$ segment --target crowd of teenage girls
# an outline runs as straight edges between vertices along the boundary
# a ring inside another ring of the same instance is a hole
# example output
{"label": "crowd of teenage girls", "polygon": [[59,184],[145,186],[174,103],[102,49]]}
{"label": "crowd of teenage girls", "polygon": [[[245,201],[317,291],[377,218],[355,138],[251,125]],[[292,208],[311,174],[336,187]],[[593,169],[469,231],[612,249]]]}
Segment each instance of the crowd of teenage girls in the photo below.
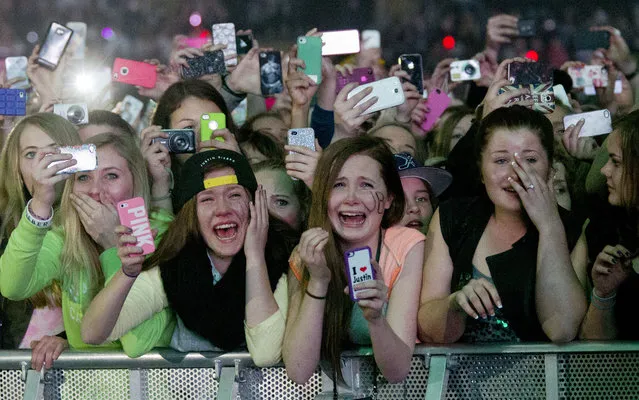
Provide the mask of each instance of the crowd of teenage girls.
{"label": "crowd of teenage girls", "polygon": [[[554,112],[546,115],[526,107],[530,103],[506,104],[527,89],[500,94],[511,62],[531,61],[519,58],[496,61],[499,49],[516,27],[516,18],[500,15],[489,20],[487,49],[474,57],[480,62],[482,79],[466,84],[473,96],[456,97],[431,131],[420,128],[428,110],[416,87],[404,80],[405,103],[380,113],[362,114],[375,100],[357,105],[369,92],[346,96],[357,84],[349,84],[336,94],[336,73],[349,74],[353,67],[372,67],[378,77],[409,77],[397,67],[385,68],[378,49],[365,49],[344,65],[324,56],[320,85],[300,71],[295,47],[283,55],[285,90],[267,112],[260,91],[258,47],[251,50],[228,75],[181,81],[175,69],[203,50],[177,47],[166,66],[159,64],[156,88],[140,90],[140,94],[158,101],[149,125],[139,133],[111,110],[90,110],[88,124],[76,126],[49,110],[58,97],[53,72],[38,65],[36,47],[27,66],[33,96],[27,117],[3,121],[11,126],[0,155],[0,274],[2,348],[33,349],[33,368],[49,368],[64,349],[120,349],[133,358],[161,346],[181,351],[232,350],[246,347],[259,367],[283,362],[292,381],[304,383],[321,365],[340,375],[340,352],[359,346],[371,347],[378,369],[389,382],[401,381],[408,375],[415,343],[564,342],[581,339],[638,339],[631,312],[639,297],[639,111],[634,111],[637,63],[617,29],[609,27],[611,45],[594,53],[590,64],[605,65],[610,76],[622,81],[621,94],[602,87],[588,100],[564,82],[571,104],[557,102]],[[144,198],[157,250],[145,257],[130,229],[120,225],[115,204],[134,197]],[[613,115],[613,132],[596,138],[578,136],[583,123],[563,126],[564,115],[605,108]],[[369,246],[376,279],[349,286],[343,253]],[[56,174],[76,162],[58,147],[93,143],[97,150],[98,169],[74,174]],[[164,129],[193,128],[197,139],[196,154],[172,154],[155,138],[168,137]],[[224,140],[199,140],[201,114],[225,113],[228,128],[213,132]],[[310,127],[316,131],[316,150],[286,144],[288,129]],[[450,60],[442,60],[424,83],[428,91],[448,87]],[[231,112],[247,98],[248,118],[236,127]]]}

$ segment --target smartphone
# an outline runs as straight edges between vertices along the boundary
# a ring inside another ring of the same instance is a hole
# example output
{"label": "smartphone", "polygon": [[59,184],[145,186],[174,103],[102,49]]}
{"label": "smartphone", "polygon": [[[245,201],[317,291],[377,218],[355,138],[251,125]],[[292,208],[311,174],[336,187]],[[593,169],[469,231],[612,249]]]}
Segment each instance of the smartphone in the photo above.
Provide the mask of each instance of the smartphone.
{"label": "smartphone", "polygon": [[322,39],[322,56],[359,53],[360,49],[360,45],[359,30],[344,30],[342,31],[332,31],[322,32],[321,41]]}
{"label": "smartphone", "polygon": [[568,73],[572,79],[574,88],[583,88],[588,86],[601,87],[608,87],[608,73],[604,66],[598,65],[585,65],[580,67],[571,67],[568,69]]}
{"label": "smartphone", "polygon": [[152,143],[158,142],[167,147],[170,153],[177,154],[192,153],[196,153],[196,146],[195,131],[191,129],[163,129],[162,132],[168,133],[168,138],[156,138],[152,140]]}
{"label": "smartphone", "polygon": [[531,19],[527,19],[529,20],[518,20],[517,24],[518,26],[518,33],[519,37],[532,37],[536,35],[536,24],[535,20]]}
{"label": "smartphone", "polygon": [[424,90],[423,85],[423,73],[422,56],[419,54],[404,54],[399,57],[399,62],[401,69],[405,71],[409,74],[410,78],[410,82],[417,88],[420,94],[423,94]]}
{"label": "smartphone", "polygon": [[155,246],[148,216],[143,197],[136,197],[134,198],[122,201],[117,204],[117,209],[119,218],[121,225],[128,227],[132,230],[132,235],[137,238],[136,246],[141,247],[143,251],[140,255],[146,255],[155,252]]}
{"label": "smartphone", "polygon": [[355,295],[355,292],[353,286],[359,283],[367,282],[376,279],[376,275],[371,263],[371,251],[369,247],[365,247],[348,251],[344,253],[346,275],[348,279],[350,298],[351,296],[352,301],[358,301]]}
{"label": "smartphone", "polygon": [[550,83],[523,85],[511,85],[500,88],[499,93],[500,94],[511,91],[519,90],[523,87],[528,87],[530,92],[530,93],[511,98],[506,104],[510,104],[525,100],[533,100],[533,105],[531,109],[544,113],[552,113],[555,108],[555,98],[552,81]]}
{"label": "smartphone", "polygon": [[30,86],[27,74],[27,67],[28,61],[27,57],[21,56],[17,57],[7,57],[5,60],[6,76],[7,82],[13,79],[20,78],[21,80],[10,87],[12,89],[26,89]]}
{"label": "smartphone", "polygon": [[264,51],[259,53],[260,74],[261,84],[261,91],[264,96],[271,96],[275,94],[283,92],[283,81],[280,51]]}
{"label": "smartphone", "polygon": [[48,30],[44,40],[40,48],[37,63],[49,69],[54,70],[58,65],[63,54],[68,45],[73,34],[73,31],[67,27],[55,22],[52,22]]}
{"label": "smartphone", "polygon": [[449,106],[451,102],[451,98],[446,93],[439,89],[430,92],[428,97],[426,100],[426,104],[429,110],[424,120],[421,125],[421,129],[427,132],[431,131],[441,116]]}
{"label": "smartphone", "polygon": [[562,101],[560,102],[571,110],[573,110],[573,107],[564,88],[562,84],[558,84],[553,86],[553,91],[555,96],[555,100],[557,100]]}
{"label": "smartphone", "polygon": [[576,51],[583,50],[595,50],[599,48],[608,49],[610,42],[610,36],[609,32],[605,31],[582,31],[575,34],[574,41],[574,46]]}
{"label": "smartphone", "polygon": [[[60,152],[63,154],[71,154],[73,159],[74,159],[78,162],[74,165],[57,172],[56,174],[73,174],[79,172],[85,172],[97,169],[97,157],[96,146],[93,144],[82,144],[84,145],[72,146],[68,146],[60,147]],[[49,166],[50,167],[59,163],[65,162],[69,160],[61,161],[52,162]]]}
{"label": "smartphone", "polygon": [[368,87],[372,87],[373,91],[356,105],[360,105],[367,101],[373,97],[378,97],[378,101],[362,113],[364,115],[403,104],[405,100],[404,94],[400,80],[396,77],[390,77],[378,81],[358,86],[348,93],[347,98],[350,98]]}
{"label": "smartphone", "polygon": [[116,58],[113,65],[113,69],[112,80],[118,82],[141,87],[150,88],[156,87],[155,86],[157,78],[156,66],[151,64],[127,59]]}
{"label": "smartphone", "polygon": [[[287,143],[288,145],[292,145],[305,147],[311,150],[315,151],[315,131],[311,128],[298,128],[288,130]],[[295,153],[291,151],[289,154]]]}
{"label": "smartphone", "polygon": [[228,46],[223,50],[224,56],[233,55],[236,57],[226,60],[226,66],[233,66],[237,65],[237,56],[235,24],[231,23],[219,23],[213,25],[212,28],[213,44],[215,45],[219,44]]}
{"label": "smartphone", "polygon": [[365,30],[361,32],[361,38],[362,42],[361,46],[364,50],[376,48],[381,48],[381,36],[379,30]]}
{"label": "smartphone", "polygon": [[25,89],[4,89],[0,88],[0,115],[13,116],[22,116],[26,115],[26,107],[27,97]]}
{"label": "smartphone", "polygon": [[236,35],[236,50],[238,55],[243,55],[247,54],[249,50],[253,47],[253,36],[249,34],[245,34],[247,35]]}
{"label": "smartphone", "polygon": [[137,128],[137,131],[140,132],[147,127],[150,126],[153,116],[157,107],[157,102],[151,99],[147,103],[144,113]]}
{"label": "smartphone", "polygon": [[612,126],[611,113],[606,109],[577,114],[568,115],[563,118],[564,127],[565,129],[571,125],[576,125],[579,120],[583,118],[585,122],[579,134],[579,137],[584,137],[602,135],[612,132]]}
{"label": "smartphone", "polygon": [[479,62],[475,60],[470,59],[468,60],[456,61],[451,63],[450,67],[450,71],[451,81],[455,82],[460,81],[477,80],[481,78],[481,74]]}
{"label": "smartphone", "polygon": [[[210,113],[208,114],[204,114],[201,116],[200,135],[200,141],[206,141],[211,140],[214,130],[225,129],[226,127],[226,118],[225,114],[221,113]],[[215,137],[215,140],[222,142],[224,142],[224,137]]]}
{"label": "smartphone", "polygon": [[126,95],[122,101],[121,106],[120,117],[133,126],[139,117],[144,107],[144,103],[142,101],[131,95]]}
{"label": "smartphone", "polygon": [[536,85],[546,83],[553,83],[552,69],[543,63],[535,62],[513,62],[508,65],[507,74],[508,72],[508,80],[514,85],[529,85],[531,84]]}
{"label": "smartphone", "polygon": [[211,52],[204,52],[203,56],[186,59],[189,66],[188,68],[182,66],[182,77],[185,79],[194,78],[198,78],[204,75],[215,74],[225,74],[227,71],[224,59],[224,54],[222,50],[218,50]]}
{"label": "smartphone", "polygon": [[350,83],[355,82],[361,85],[375,81],[375,77],[374,72],[372,68],[354,68],[352,74],[343,75],[338,71],[336,79],[337,80],[336,93],[339,93],[343,88],[345,86]]}
{"label": "smartphone", "polygon": [[68,46],[67,51],[71,60],[84,60],[85,56],[86,45],[87,29],[87,24],[83,22],[67,22],[66,26],[73,31],[73,34],[70,41]]}
{"label": "smartphone", "polygon": [[317,84],[321,83],[322,70],[322,42],[321,38],[312,36],[309,37],[301,36],[297,38],[298,51],[297,49],[297,57],[305,62],[305,68],[303,69],[304,73],[312,79]]}

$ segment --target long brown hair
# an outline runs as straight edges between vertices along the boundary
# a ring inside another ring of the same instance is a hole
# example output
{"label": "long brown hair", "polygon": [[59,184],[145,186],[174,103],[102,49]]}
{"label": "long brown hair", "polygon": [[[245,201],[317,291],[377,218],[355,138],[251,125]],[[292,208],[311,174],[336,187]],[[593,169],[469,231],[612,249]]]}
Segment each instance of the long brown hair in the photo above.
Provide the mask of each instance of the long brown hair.
{"label": "long brown hair", "polygon": [[637,124],[639,124],[639,109],[628,114],[614,123],[614,130],[620,135],[621,143],[622,161],[623,171],[621,179],[621,188],[622,186],[621,197],[622,203],[626,208],[633,209],[639,208],[639,128]]}
{"label": "long brown hair", "polygon": [[[403,216],[405,201],[400,179],[395,167],[394,159],[391,151],[382,139],[368,136],[361,136],[341,140],[329,146],[320,158],[315,175],[324,179],[315,179],[313,185],[311,210],[309,218],[308,228],[320,227],[329,232],[329,240],[324,252],[328,268],[331,270],[332,277],[328,289],[324,318],[321,353],[322,359],[329,360],[334,370],[340,377],[340,355],[348,341],[347,331],[345,327],[349,326],[353,303],[343,292],[343,288],[348,284],[344,272],[342,252],[328,216],[328,205],[333,186],[345,162],[353,155],[367,155],[380,164],[380,171],[388,192],[394,199],[389,209],[385,211],[381,224],[382,228],[387,228],[399,222]],[[307,287],[310,276],[304,264],[304,275],[302,285],[302,291]]]}

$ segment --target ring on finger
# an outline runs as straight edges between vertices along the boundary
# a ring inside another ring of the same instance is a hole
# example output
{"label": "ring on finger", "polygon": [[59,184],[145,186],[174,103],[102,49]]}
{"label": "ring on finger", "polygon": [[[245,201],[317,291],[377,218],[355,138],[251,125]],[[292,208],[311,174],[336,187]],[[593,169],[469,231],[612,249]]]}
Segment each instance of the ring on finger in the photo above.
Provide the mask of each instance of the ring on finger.
{"label": "ring on finger", "polygon": [[527,190],[534,190],[535,187],[534,184],[530,183],[532,184],[530,184],[527,186]]}

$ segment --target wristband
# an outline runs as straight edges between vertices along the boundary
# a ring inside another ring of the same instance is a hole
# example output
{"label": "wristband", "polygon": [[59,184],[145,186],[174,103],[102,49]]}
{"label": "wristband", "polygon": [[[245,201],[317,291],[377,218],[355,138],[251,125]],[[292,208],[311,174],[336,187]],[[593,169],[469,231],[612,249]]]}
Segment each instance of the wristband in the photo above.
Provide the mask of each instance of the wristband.
{"label": "wristband", "polygon": [[243,98],[247,96],[246,95],[245,93],[238,93],[231,90],[227,84],[226,80],[227,78],[230,74],[227,74],[222,77],[222,88],[230,94],[234,96],[239,98]]}
{"label": "wristband", "polygon": [[32,199],[30,199],[27,203],[25,210],[25,215],[28,221],[33,225],[39,228],[49,228],[52,224],[53,217],[54,211],[51,207],[51,214],[49,218],[45,219],[33,213],[31,209],[31,205]]}
{"label": "wristband", "polygon": [[139,272],[137,275],[132,275],[128,274],[124,268],[121,269],[124,275],[130,278],[133,278],[134,279],[138,277],[139,276]]}
{"label": "wristband", "polygon": [[317,296],[309,292],[307,288],[305,291],[305,292],[307,295],[314,299],[319,300],[324,300],[326,299],[326,295],[322,296]]}
{"label": "wristband", "polygon": [[611,295],[607,297],[601,297],[596,294],[593,287],[591,294],[591,304],[596,308],[600,310],[608,310],[613,309],[616,303],[616,296],[617,296],[616,292]]}

